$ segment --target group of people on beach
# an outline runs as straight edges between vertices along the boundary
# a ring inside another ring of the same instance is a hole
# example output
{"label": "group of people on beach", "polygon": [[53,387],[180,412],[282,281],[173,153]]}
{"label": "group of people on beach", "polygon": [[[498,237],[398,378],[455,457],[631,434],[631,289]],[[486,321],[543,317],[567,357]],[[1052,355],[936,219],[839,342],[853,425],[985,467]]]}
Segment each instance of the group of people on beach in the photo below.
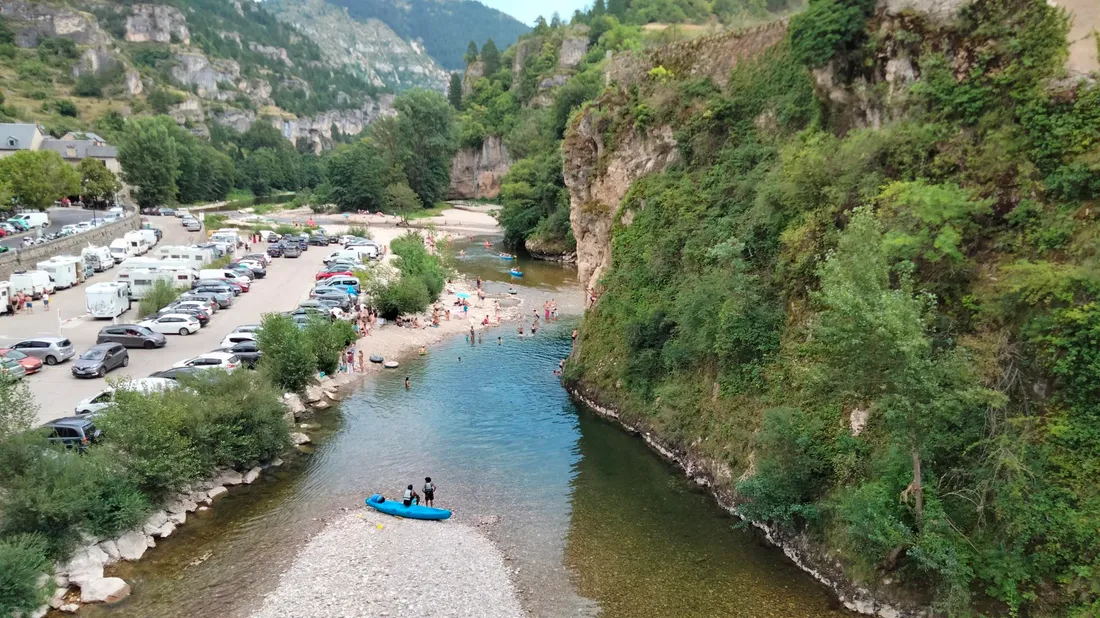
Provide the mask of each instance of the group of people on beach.
{"label": "group of people on beach", "polygon": [[[437,488],[432,481],[431,477],[425,477],[423,488],[423,500],[426,507],[434,507],[434,495]],[[402,501],[403,505],[407,507],[420,503],[421,497],[415,490],[413,485],[409,484],[404,491]]]}
{"label": "group of people on beach", "polygon": [[[9,298],[9,310],[12,315],[25,314],[30,314],[34,313],[34,301],[33,296],[21,291]],[[49,293],[43,292],[41,296],[42,304],[44,311],[49,311]]]}

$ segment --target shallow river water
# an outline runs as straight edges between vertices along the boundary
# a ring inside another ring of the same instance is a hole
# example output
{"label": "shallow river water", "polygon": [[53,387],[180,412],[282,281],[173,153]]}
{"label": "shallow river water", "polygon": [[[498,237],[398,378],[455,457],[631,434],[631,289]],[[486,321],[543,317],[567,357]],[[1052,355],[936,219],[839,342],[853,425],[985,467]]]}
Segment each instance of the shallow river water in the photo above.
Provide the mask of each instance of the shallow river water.
{"label": "shallow river water", "polygon": [[[784,560],[780,552],[764,548],[703,493],[650,452],[640,440],[574,405],[551,372],[569,349],[572,324],[567,321],[522,340],[506,327],[476,346],[457,339],[431,349],[427,356],[406,359],[400,370],[376,375],[322,422],[332,430],[315,432],[316,449],[266,473],[255,485],[238,489],[137,563],[121,565],[115,573],[131,582],[135,594],[114,608],[86,608],[84,616],[247,616],[273,586],[300,546],[341,508],[359,508],[364,497],[376,491],[395,496],[406,483],[421,484],[429,474],[438,486],[437,504],[454,509],[457,521],[476,522],[484,516],[499,516],[499,522],[484,527],[507,556],[526,606],[534,616],[678,617],[699,616],[824,618],[843,615],[825,590]],[[429,548],[409,548],[410,560]],[[402,381],[408,375],[413,387],[406,392]]]}

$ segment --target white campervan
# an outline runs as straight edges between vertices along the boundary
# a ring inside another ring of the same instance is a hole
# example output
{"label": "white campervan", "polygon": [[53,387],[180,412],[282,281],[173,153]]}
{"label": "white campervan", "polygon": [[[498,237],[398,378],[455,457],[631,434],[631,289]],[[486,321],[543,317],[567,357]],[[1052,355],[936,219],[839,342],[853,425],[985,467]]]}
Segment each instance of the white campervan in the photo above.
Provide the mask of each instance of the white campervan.
{"label": "white campervan", "polygon": [[36,299],[40,298],[43,293],[52,293],[56,290],[54,284],[48,272],[36,271],[15,272],[10,279],[12,286],[11,293],[16,294],[22,291],[25,295],[29,295]]}
{"label": "white campervan", "polygon": [[37,270],[46,272],[51,276],[57,289],[65,289],[77,285],[76,266],[70,262],[48,260],[36,264]]}
{"label": "white campervan", "polygon": [[65,264],[72,264],[75,270],[76,276],[76,284],[78,285],[84,282],[87,278],[86,260],[82,256],[64,255],[56,256],[50,258],[50,263]]}
{"label": "white campervan", "polygon": [[109,247],[113,260],[117,264],[122,262],[128,258],[137,255],[133,250],[130,243],[124,239],[117,239],[112,241]]}
{"label": "white campervan", "polygon": [[83,248],[81,254],[87,263],[91,265],[96,272],[103,272],[114,267],[115,262],[109,248],[100,246],[91,246]]}
{"label": "white campervan", "polygon": [[50,223],[48,216],[45,212],[26,212],[15,215],[9,218],[10,221],[17,221],[22,223],[29,229],[40,228],[45,229],[49,227]]}
{"label": "white campervan", "polygon": [[144,255],[149,249],[151,245],[148,241],[146,236],[139,231],[132,231],[126,233],[122,238],[130,245],[132,255]]}
{"label": "white campervan", "polygon": [[113,282],[102,282],[91,285],[86,290],[87,311],[94,318],[101,318],[114,319],[130,309],[130,299],[129,286],[126,282],[117,281]]}
{"label": "white campervan", "polygon": [[155,232],[151,229],[145,228],[140,229],[135,231],[144,237],[147,242],[147,247],[151,248],[157,244],[158,240]]}
{"label": "white campervan", "polygon": [[118,282],[128,283],[131,300],[140,300],[146,297],[155,287],[158,281],[165,281],[176,287],[184,287],[176,283],[176,273],[147,269],[128,269],[118,273]]}
{"label": "white campervan", "polygon": [[12,304],[12,284],[8,281],[0,281],[0,314],[7,313],[13,313],[14,311]]}

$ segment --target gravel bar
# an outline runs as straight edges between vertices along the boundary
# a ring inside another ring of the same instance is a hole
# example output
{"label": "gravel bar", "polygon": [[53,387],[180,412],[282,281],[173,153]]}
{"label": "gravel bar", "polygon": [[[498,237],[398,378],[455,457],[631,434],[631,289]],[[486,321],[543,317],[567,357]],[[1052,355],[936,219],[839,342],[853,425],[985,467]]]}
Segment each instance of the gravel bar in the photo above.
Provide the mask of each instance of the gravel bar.
{"label": "gravel bar", "polygon": [[475,528],[452,520],[440,522],[420,521],[395,518],[363,507],[333,521],[302,550],[291,567],[281,576],[278,588],[266,597],[262,607],[252,618],[415,617],[437,617],[521,618],[525,616],[500,551]]}

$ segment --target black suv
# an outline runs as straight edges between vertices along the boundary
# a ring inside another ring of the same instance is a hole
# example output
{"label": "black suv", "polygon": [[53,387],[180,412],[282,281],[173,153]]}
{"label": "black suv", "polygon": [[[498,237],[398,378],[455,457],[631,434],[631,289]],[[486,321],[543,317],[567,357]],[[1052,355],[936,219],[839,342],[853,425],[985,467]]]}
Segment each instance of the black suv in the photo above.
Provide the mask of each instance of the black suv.
{"label": "black suv", "polygon": [[268,246],[267,251],[267,255],[271,257],[281,257],[283,253],[283,250],[281,245],[277,243],[273,243]]}
{"label": "black suv", "polygon": [[64,445],[68,448],[76,448],[83,452],[90,445],[96,442],[101,435],[101,431],[96,428],[91,418],[84,416],[82,417],[70,417],[58,419],[45,424],[43,428],[49,430],[48,440],[52,443],[59,443]]}

